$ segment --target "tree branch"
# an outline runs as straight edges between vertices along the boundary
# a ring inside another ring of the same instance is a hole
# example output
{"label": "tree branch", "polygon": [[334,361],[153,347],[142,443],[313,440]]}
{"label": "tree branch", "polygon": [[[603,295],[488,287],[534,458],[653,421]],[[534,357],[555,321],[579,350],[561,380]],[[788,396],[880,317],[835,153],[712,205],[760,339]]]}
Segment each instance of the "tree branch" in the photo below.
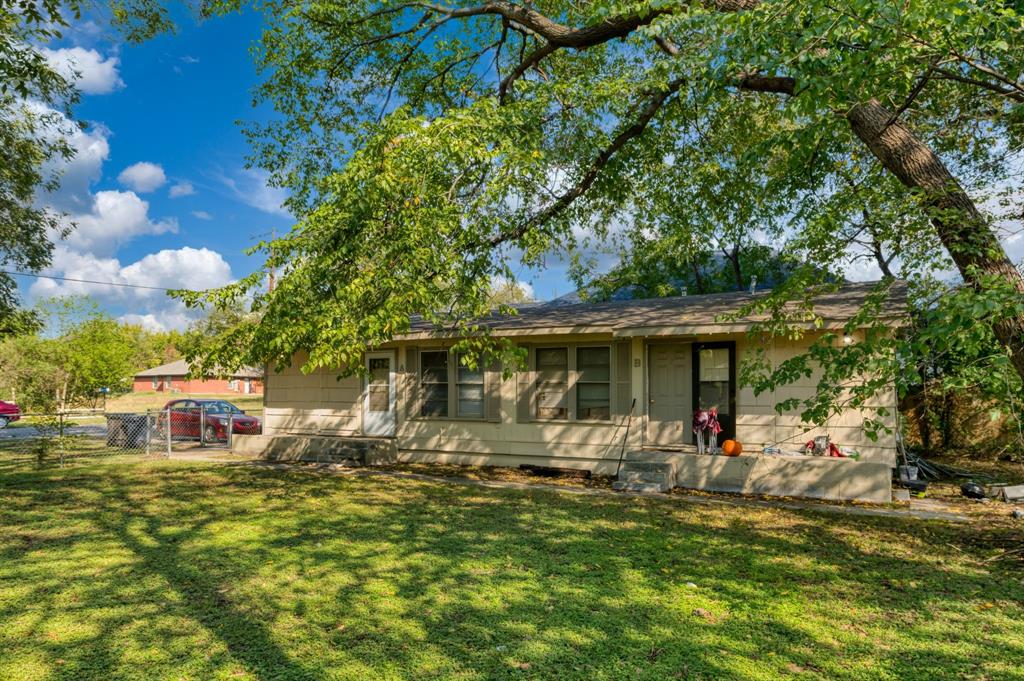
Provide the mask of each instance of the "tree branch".
{"label": "tree branch", "polygon": [[560,196],[549,206],[535,215],[511,232],[497,235],[491,239],[489,246],[495,247],[511,240],[517,239],[561,213],[590,188],[602,170],[615,155],[630,141],[640,136],[667,100],[685,84],[686,80],[681,78],[672,81],[663,89],[654,94],[644,105],[636,119],[627,127],[623,129],[612,139],[611,143],[592,160],[588,168],[576,185]]}
{"label": "tree branch", "polygon": [[781,94],[791,96],[795,95],[796,81],[793,77],[779,76],[772,76],[753,73],[745,73],[740,75],[737,81],[737,86],[742,90],[770,93]]}
{"label": "tree branch", "polygon": [[[558,47],[581,49],[601,44],[615,38],[627,36],[639,27],[649,24],[659,16],[672,13],[670,9],[653,10],[643,14],[631,14],[610,18],[596,24],[579,28],[568,27],[529,7],[502,0],[492,0],[472,7],[450,7],[428,2],[416,2],[415,6],[453,18],[458,18],[491,15],[497,15],[526,28]],[[742,2],[745,0],[721,0],[727,2]]]}
{"label": "tree branch", "polygon": [[954,81],[979,87],[990,91],[1018,102],[1024,102],[1024,93],[1010,88],[1005,88],[993,83],[979,79],[968,77],[946,69],[936,69],[936,77],[941,79]]}
{"label": "tree branch", "polygon": [[558,49],[558,47],[552,43],[548,42],[536,49],[532,52],[516,66],[510,74],[500,82],[499,87],[498,96],[500,102],[504,103],[509,88],[515,81],[546,57]]}

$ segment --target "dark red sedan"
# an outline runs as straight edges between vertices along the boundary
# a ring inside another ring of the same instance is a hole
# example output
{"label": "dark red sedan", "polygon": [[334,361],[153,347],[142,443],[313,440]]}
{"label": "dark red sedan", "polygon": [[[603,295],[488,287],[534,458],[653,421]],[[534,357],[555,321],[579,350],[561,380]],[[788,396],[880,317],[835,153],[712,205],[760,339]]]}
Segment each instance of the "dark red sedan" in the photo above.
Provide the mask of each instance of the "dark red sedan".
{"label": "dark red sedan", "polygon": [[194,438],[199,439],[202,432],[202,440],[206,442],[226,441],[227,437],[227,425],[230,419],[233,434],[261,434],[261,423],[258,418],[246,415],[244,411],[227,401],[207,399],[181,399],[171,401],[164,405],[157,419],[157,428],[161,435],[166,435],[168,412],[170,416],[170,431],[172,437]]}
{"label": "dark red sedan", "polygon": [[11,422],[19,420],[21,417],[21,409],[14,403],[0,400],[0,429],[4,428]]}

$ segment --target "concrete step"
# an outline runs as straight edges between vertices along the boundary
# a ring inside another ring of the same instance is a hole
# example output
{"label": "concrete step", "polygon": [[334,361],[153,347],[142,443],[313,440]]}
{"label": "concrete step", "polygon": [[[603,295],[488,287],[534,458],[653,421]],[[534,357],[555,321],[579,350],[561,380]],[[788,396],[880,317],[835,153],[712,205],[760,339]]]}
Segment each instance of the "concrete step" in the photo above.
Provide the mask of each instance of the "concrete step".
{"label": "concrete step", "polygon": [[326,463],[352,467],[365,466],[365,452],[340,452],[336,451],[326,452],[314,452],[304,451],[291,453],[269,453],[264,458],[269,461],[286,462]]}
{"label": "concrete step", "polygon": [[613,482],[612,485],[613,490],[636,493],[659,493],[666,492],[674,486],[667,482],[631,482],[622,480]]}
{"label": "concrete step", "polygon": [[232,440],[232,451],[266,459],[272,461],[295,461],[327,463],[337,463],[346,465],[389,462],[394,460],[396,451],[393,439],[362,437],[275,434],[271,435],[235,435]]}
{"label": "concrete step", "polygon": [[660,473],[668,476],[674,476],[675,472],[675,464],[664,462],[636,461],[623,461],[621,471],[626,472],[639,471]]}
{"label": "concrete step", "polygon": [[663,471],[631,470],[624,470],[618,475],[618,480],[628,482],[644,483],[648,482],[659,483],[672,482],[670,475]]}

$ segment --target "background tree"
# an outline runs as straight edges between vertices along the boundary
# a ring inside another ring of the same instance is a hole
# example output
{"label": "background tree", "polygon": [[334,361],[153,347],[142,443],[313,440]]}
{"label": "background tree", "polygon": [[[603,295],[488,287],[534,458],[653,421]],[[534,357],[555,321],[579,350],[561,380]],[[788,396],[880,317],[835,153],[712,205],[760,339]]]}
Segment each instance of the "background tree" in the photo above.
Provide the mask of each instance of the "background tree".
{"label": "background tree", "polygon": [[497,307],[503,305],[510,305],[533,302],[534,298],[532,292],[523,283],[516,280],[508,279],[500,279],[491,282],[490,303],[492,307]]}
{"label": "background tree", "polygon": [[232,357],[238,357],[246,354],[246,349],[235,341],[243,342],[241,332],[251,324],[256,322],[253,315],[242,308],[233,307],[222,309],[212,309],[203,317],[196,321],[176,339],[176,348],[189,363],[191,374],[205,378],[222,376],[224,363],[209,361],[210,356],[218,353]]}
{"label": "background tree", "polygon": [[137,371],[160,363],[168,341],[174,338],[174,334],[148,332],[138,326],[121,323],[100,312],[92,301],[82,298],[61,298],[42,301],[35,312],[45,323],[45,331],[9,337],[0,342],[0,393],[4,398],[16,400],[24,409],[40,412],[60,411],[73,407],[94,405],[103,387],[114,394],[130,390],[132,377]]}

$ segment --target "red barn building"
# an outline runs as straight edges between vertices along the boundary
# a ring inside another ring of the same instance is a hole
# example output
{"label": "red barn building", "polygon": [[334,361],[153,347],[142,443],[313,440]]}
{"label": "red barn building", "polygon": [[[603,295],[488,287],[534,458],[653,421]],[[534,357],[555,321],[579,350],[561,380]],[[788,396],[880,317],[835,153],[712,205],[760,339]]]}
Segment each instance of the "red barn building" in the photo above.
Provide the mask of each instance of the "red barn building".
{"label": "red barn building", "polygon": [[263,394],[263,372],[252,368],[243,368],[231,373],[228,377],[207,379],[187,377],[189,367],[185,359],[176,361],[139,372],[133,378],[133,392],[158,392],[200,394]]}

